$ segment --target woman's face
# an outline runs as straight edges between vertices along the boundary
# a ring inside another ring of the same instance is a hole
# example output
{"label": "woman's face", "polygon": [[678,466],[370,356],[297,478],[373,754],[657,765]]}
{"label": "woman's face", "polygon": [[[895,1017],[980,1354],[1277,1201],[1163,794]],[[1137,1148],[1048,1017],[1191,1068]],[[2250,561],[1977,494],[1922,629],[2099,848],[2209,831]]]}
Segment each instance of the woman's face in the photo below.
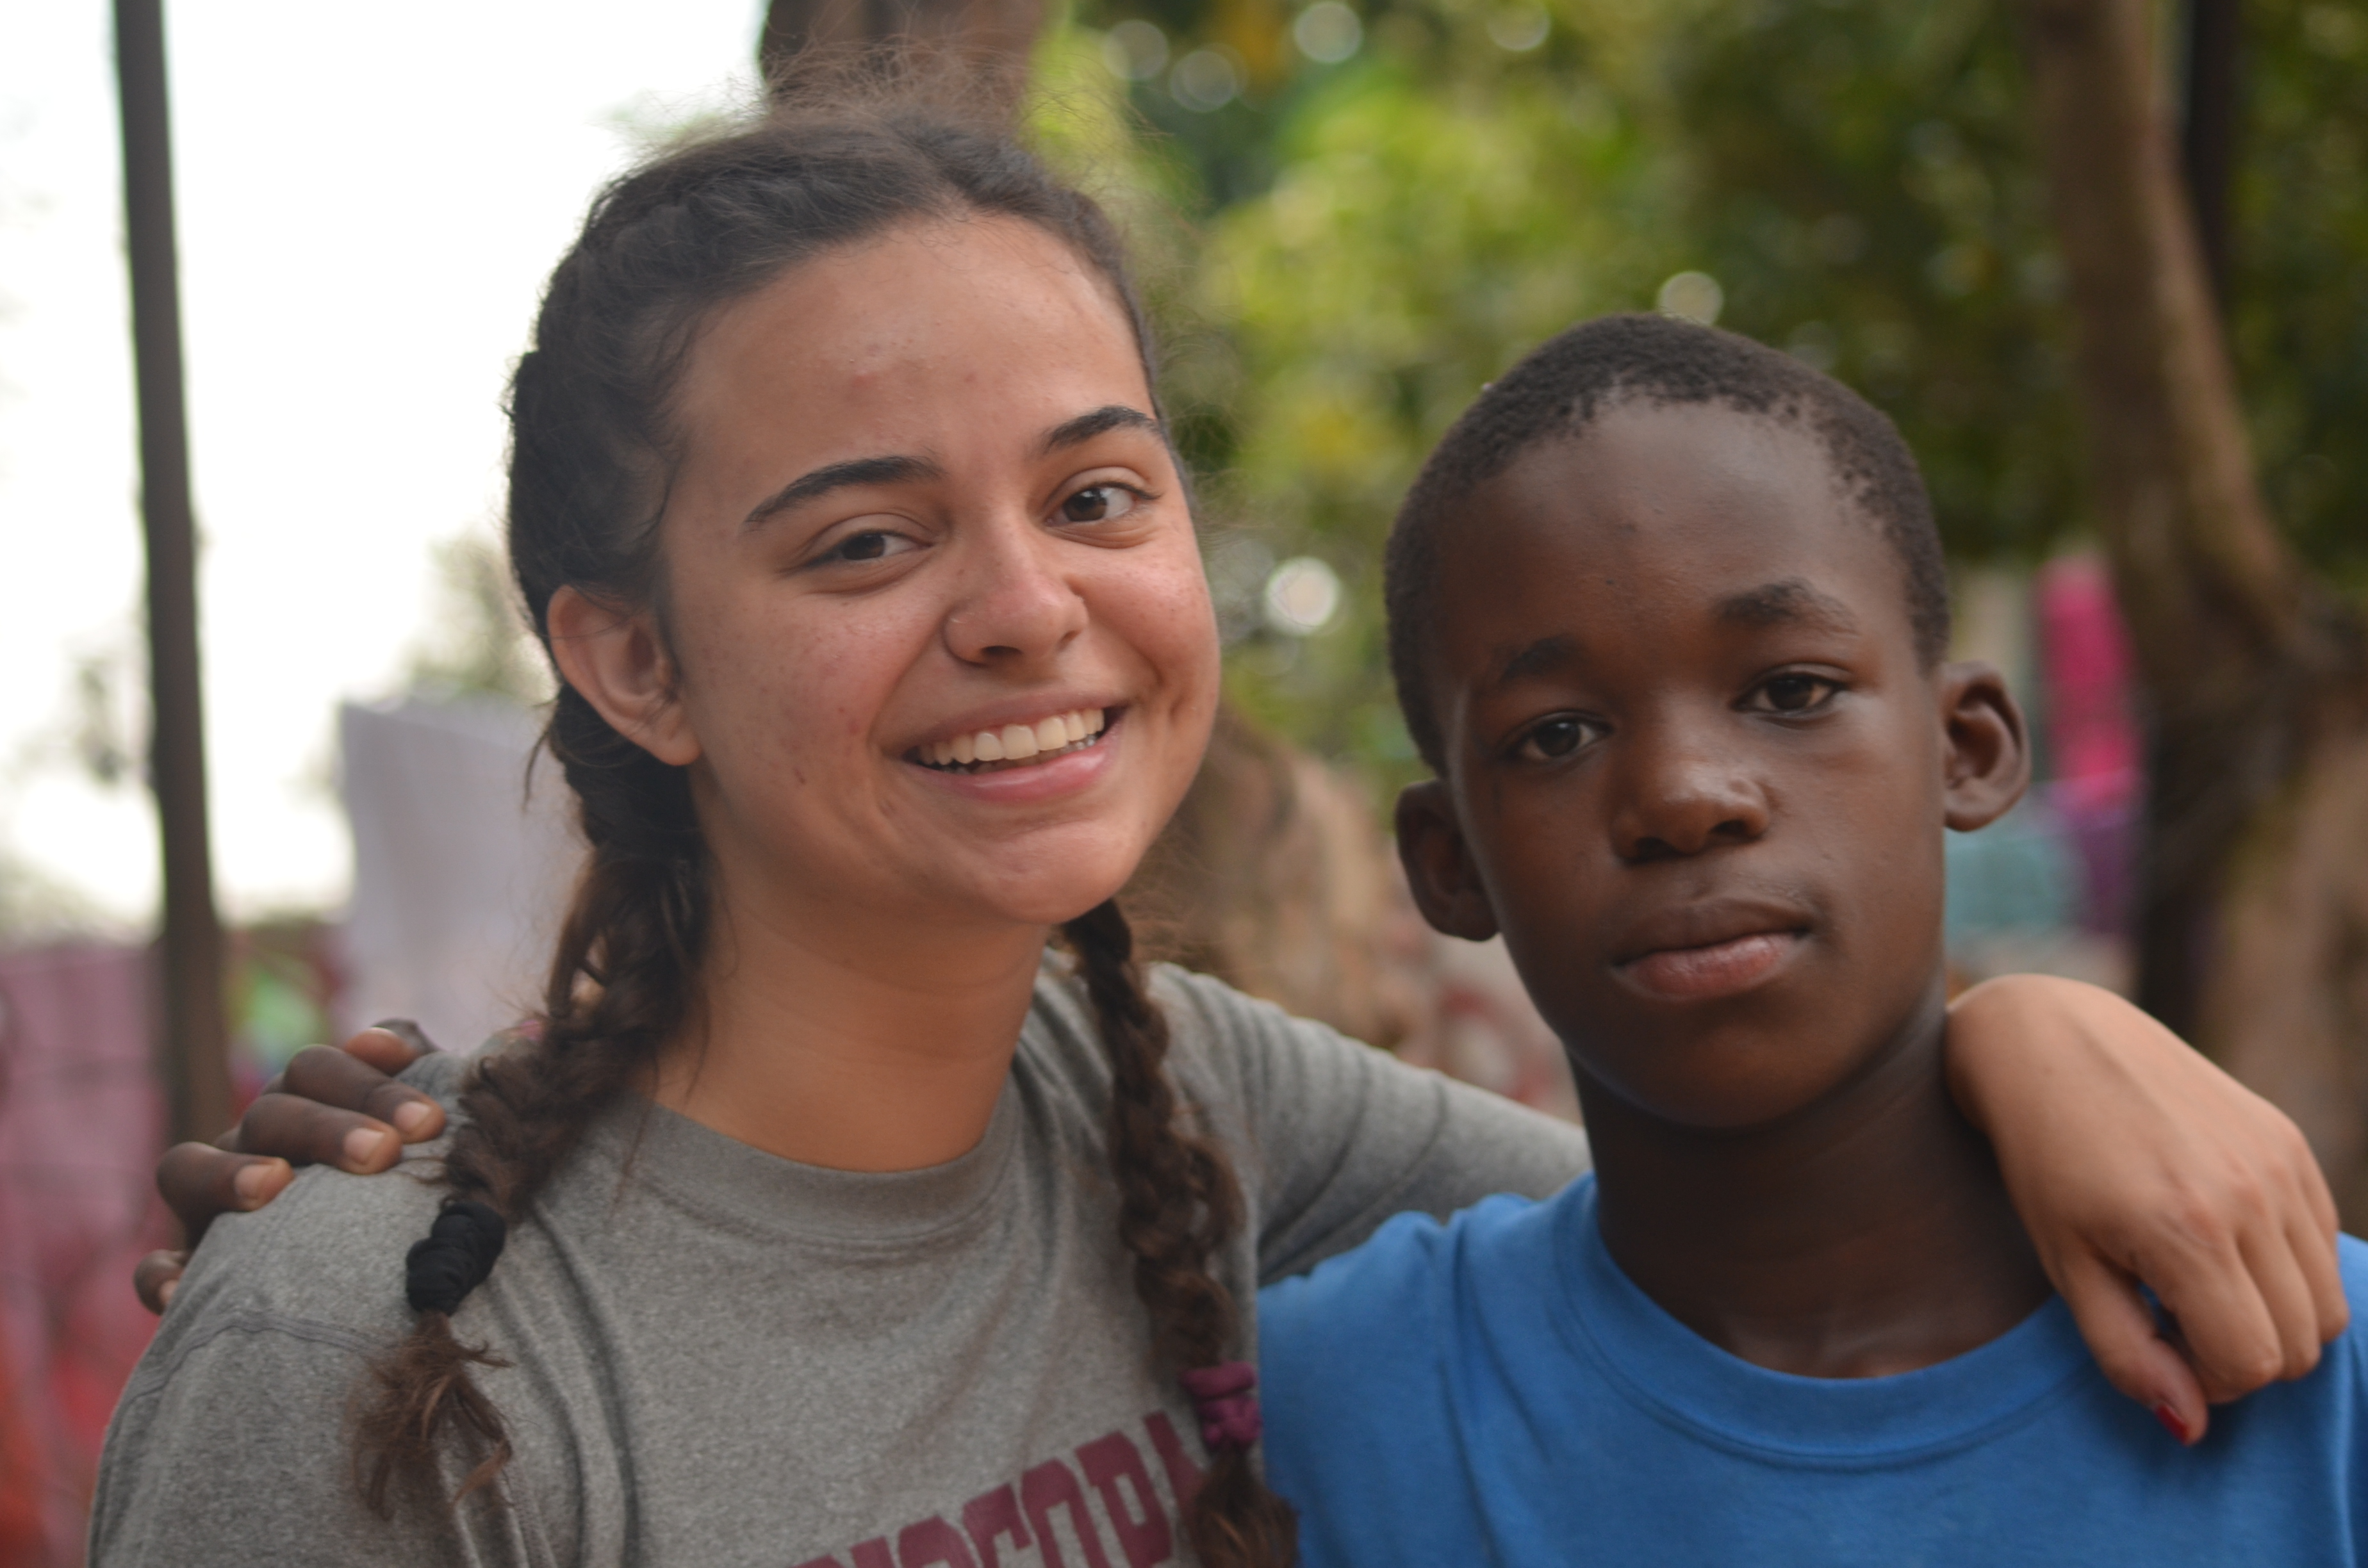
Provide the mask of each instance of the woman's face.
{"label": "woman's face", "polygon": [[1186,498],[1123,312],[1099,277],[1049,234],[1012,219],[923,222],[801,266],[708,321],[682,375],[674,413],[683,449],[660,531],[674,695],[638,737],[669,762],[690,763],[702,821],[734,907],[783,921],[1056,924],[1115,893],[1179,801],[1204,750],[1218,688],[1218,642]]}

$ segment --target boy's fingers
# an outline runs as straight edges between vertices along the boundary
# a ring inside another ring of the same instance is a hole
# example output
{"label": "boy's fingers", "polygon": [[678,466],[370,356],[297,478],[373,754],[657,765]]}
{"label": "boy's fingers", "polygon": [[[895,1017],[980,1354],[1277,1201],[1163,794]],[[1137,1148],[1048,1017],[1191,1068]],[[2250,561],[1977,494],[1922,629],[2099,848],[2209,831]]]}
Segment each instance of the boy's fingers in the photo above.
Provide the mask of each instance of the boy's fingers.
{"label": "boy's fingers", "polygon": [[400,1073],[421,1057],[434,1052],[437,1049],[416,1023],[408,1019],[384,1019],[356,1033],[346,1041],[342,1050],[391,1076]]}
{"label": "boy's fingers", "polygon": [[213,1220],[225,1213],[249,1211],[273,1199],[292,1178],[293,1171],[284,1160],[222,1151],[203,1142],[188,1142],[168,1150],[157,1166],[157,1186],[161,1197],[183,1224],[189,1246],[195,1246]]}
{"label": "boy's fingers", "polygon": [[140,1301],[152,1313],[162,1315],[177,1286],[188,1261],[188,1253],[175,1251],[155,1251],[143,1256],[135,1267],[133,1283]]}
{"label": "boy's fingers", "polygon": [[[279,1090],[286,1096],[362,1115],[396,1128],[406,1142],[420,1142],[442,1131],[443,1110],[431,1097],[395,1080],[355,1053],[316,1046],[299,1051],[290,1062]],[[244,1146],[252,1150],[303,1157],[299,1152],[262,1142],[260,1131],[248,1134]],[[402,1042],[384,1031],[373,1028],[354,1038],[375,1034],[402,1051]],[[316,1153],[308,1157],[340,1164]],[[403,1065],[416,1058],[405,1056]]]}
{"label": "boy's fingers", "polygon": [[391,1167],[399,1160],[404,1140],[394,1128],[378,1119],[288,1093],[263,1095],[251,1106],[241,1123],[242,1146],[247,1153],[273,1154],[296,1165],[326,1164],[353,1174],[372,1174]]}
{"label": "boy's fingers", "polygon": [[2095,1256],[2084,1254],[2077,1259],[2061,1259],[2057,1283],[2100,1369],[2121,1393],[2152,1412],[2164,1427],[2184,1444],[2200,1440],[2209,1425],[2209,1408],[2203,1389],[2192,1368],[2161,1335],[2135,1279]]}

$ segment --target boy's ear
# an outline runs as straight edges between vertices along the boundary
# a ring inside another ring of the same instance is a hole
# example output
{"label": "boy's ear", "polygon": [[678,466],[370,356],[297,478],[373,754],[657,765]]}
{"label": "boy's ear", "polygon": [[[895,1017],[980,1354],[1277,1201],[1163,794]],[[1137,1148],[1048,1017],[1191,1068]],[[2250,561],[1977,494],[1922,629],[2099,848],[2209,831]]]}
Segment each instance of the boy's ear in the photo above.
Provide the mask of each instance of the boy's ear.
{"label": "boy's ear", "polygon": [[1499,929],[1473,863],[1448,790],[1443,781],[1433,779],[1410,786],[1401,793],[1395,809],[1398,851],[1415,902],[1428,923],[1440,933],[1477,942],[1492,938]]}
{"label": "boy's ear", "polygon": [[1946,826],[1960,831],[1973,831],[1998,819],[2019,801],[2029,785],[2031,762],[2026,719],[1999,671],[1984,662],[1949,663],[1938,674],[1945,747],[1944,790]]}

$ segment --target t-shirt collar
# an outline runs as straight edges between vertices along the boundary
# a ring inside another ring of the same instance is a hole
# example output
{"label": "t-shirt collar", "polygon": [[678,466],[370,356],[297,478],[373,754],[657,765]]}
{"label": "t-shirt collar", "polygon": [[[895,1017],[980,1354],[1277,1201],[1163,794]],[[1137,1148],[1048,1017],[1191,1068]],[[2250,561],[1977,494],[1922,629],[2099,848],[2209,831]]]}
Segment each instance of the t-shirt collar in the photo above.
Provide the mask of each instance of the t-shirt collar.
{"label": "t-shirt collar", "polygon": [[1562,1301],[1557,1318],[1576,1347],[1635,1403],[1722,1445],[1807,1463],[1886,1460],[1964,1446],[2028,1419],[2089,1368],[2089,1356],[2061,1298],[2052,1297],[2014,1329],[1971,1352],[1916,1371],[1873,1379],[1817,1379],[1774,1371],[1749,1363],[1708,1342],[1658,1306],[1624,1275],[1604,1246],[1597,1221],[1595,1177],[1588,1176],[1562,1195],[1555,1243]]}

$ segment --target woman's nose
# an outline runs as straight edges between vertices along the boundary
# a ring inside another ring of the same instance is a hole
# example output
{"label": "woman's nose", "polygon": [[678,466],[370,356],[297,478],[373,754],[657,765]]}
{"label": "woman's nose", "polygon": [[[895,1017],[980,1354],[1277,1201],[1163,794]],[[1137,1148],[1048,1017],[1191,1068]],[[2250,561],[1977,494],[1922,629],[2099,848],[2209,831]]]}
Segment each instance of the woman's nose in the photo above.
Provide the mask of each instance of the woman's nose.
{"label": "woman's nose", "polygon": [[1024,666],[1054,656],[1084,630],[1088,619],[1085,600],[1059,565],[1059,543],[1029,520],[985,519],[975,525],[968,544],[962,596],[947,616],[944,633],[951,652],[967,664]]}
{"label": "woman's nose", "polygon": [[1623,797],[1613,816],[1614,851],[1630,863],[1695,856],[1718,846],[1751,843],[1768,831],[1769,809],[1765,791],[1741,757],[1726,755],[1700,737],[1637,737],[1622,780]]}

